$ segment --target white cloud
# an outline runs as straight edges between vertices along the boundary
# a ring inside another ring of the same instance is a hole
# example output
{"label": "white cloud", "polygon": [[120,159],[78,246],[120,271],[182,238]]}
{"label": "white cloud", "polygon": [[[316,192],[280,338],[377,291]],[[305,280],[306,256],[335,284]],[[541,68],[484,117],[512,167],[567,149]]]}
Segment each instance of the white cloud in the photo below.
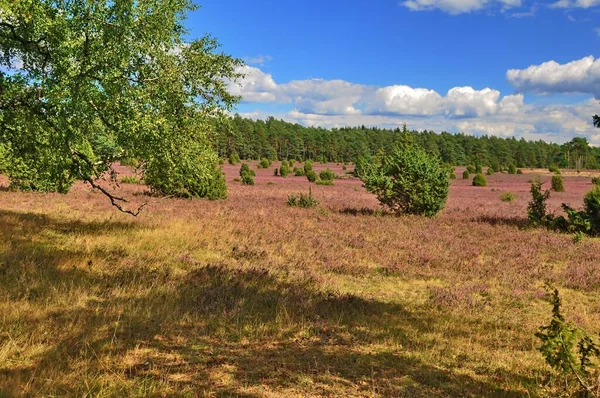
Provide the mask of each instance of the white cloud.
{"label": "white cloud", "polygon": [[589,56],[584,58],[564,64],[559,64],[554,61],[545,62],[539,65],[532,65],[525,69],[512,69],[507,72],[507,79],[512,86],[519,92],[530,92],[540,94],[565,93],[576,93],[593,94],[596,98],[600,98],[600,58],[595,60],[593,56]]}
{"label": "white cloud", "polygon": [[244,76],[237,83],[231,82],[229,84],[229,90],[232,94],[242,96],[244,102],[273,102],[277,100],[277,85],[270,74],[266,74],[257,68],[246,65],[238,68],[237,72],[244,74]]}
{"label": "white cloud", "polygon": [[454,15],[465,13],[469,13],[491,7],[500,7],[503,11],[512,8],[522,6],[522,0],[405,0],[400,2],[401,5],[413,11],[426,11],[439,10]]}
{"label": "white cloud", "polygon": [[551,8],[583,8],[585,9],[599,5],[600,5],[600,0],[558,0],[550,5]]}
{"label": "white cloud", "polygon": [[257,55],[259,56],[251,57],[244,57],[243,59],[245,63],[252,65],[259,65],[261,66],[268,62],[272,61],[272,57],[269,55]]}
{"label": "white cloud", "polygon": [[435,91],[422,88],[414,88],[404,85],[396,85],[377,89],[371,96],[369,103],[367,107],[370,113],[381,114],[420,115],[430,115],[439,114],[442,108],[442,97]]}

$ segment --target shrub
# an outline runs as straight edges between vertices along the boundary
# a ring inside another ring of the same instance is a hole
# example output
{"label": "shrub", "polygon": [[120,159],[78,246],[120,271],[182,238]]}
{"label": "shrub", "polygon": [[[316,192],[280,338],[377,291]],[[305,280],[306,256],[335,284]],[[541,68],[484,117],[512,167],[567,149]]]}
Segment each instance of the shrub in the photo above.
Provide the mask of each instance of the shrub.
{"label": "shrub", "polygon": [[476,164],[474,173],[481,173],[483,172],[482,167],[482,165],[480,164]]}
{"label": "shrub", "polygon": [[328,169],[321,171],[319,174],[320,179],[326,181],[331,181],[335,178],[335,174],[328,168]]}
{"label": "shrub", "polygon": [[143,184],[143,180],[142,182],[138,177],[134,176],[125,176],[121,178],[121,183],[130,184]]}
{"label": "shrub", "polygon": [[547,190],[542,193],[542,184],[540,179],[538,175],[531,184],[530,190],[532,197],[531,201],[528,203],[528,207],[527,212],[529,221],[535,225],[543,225],[546,221],[546,215],[547,201],[550,196],[550,192],[551,191]]}
{"label": "shrub", "polygon": [[470,173],[468,169],[467,169],[463,171],[462,178],[465,179],[469,179],[470,177]]}
{"label": "shrub", "polygon": [[488,170],[491,169],[493,173],[494,172],[500,172],[501,170],[499,163],[497,160],[494,160],[488,169]]}
{"label": "shrub", "polygon": [[485,177],[482,173],[478,173],[473,179],[472,184],[474,186],[483,187],[487,186],[487,181]]}
{"label": "shrub", "polygon": [[361,178],[367,190],[375,194],[380,202],[396,213],[417,214],[428,216],[433,216],[443,209],[447,199],[449,188],[449,179],[448,170],[441,166],[438,158],[428,155],[426,151],[420,148],[412,146],[398,146],[388,155],[383,155],[379,163],[368,163],[364,165],[364,169],[361,173]]}
{"label": "shrub", "polygon": [[294,167],[293,172],[295,176],[305,176],[305,173],[303,168]]}
{"label": "shrub", "polygon": [[238,153],[236,152],[232,152],[229,157],[228,159],[228,163],[232,165],[235,165],[239,163],[240,162],[240,158]]}
{"label": "shrub", "polygon": [[591,178],[593,179],[591,180],[593,185],[600,185],[600,177],[593,177],[595,178]]}
{"label": "shrub", "polygon": [[249,164],[243,163],[241,166],[240,171],[239,173],[242,180],[242,184],[245,185],[254,185],[254,181],[253,177],[255,176],[255,171],[250,169],[248,165]]}
{"label": "shrub", "polygon": [[299,193],[298,196],[292,194],[288,196],[287,205],[295,207],[308,208],[317,206],[319,202],[313,197],[311,188],[309,186],[309,192],[307,195],[303,193]]}
{"label": "shrub", "polygon": [[476,168],[474,166],[470,165],[468,166],[467,166],[466,170],[471,174],[472,174],[476,172]]}
{"label": "shrub", "polygon": [[276,167],[274,170],[274,176],[278,176],[279,172],[278,174],[278,170]]}
{"label": "shrub", "polygon": [[270,160],[266,158],[262,158],[259,163],[258,166],[258,168],[266,168],[270,167],[272,163],[271,160]]}
{"label": "shrub", "polygon": [[560,177],[562,176],[557,174],[552,177],[551,184],[551,188],[556,192],[564,192],[565,190],[562,177]]}
{"label": "shrub", "polygon": [[517,169],[516,172],[516,174],[521,175],[523,174],[522,169]]}
{"label": "shrub", "polygon": [[456,174],[453,172],[449,174],[449,177],[451,180],[456,179]]}
{"label": "shrub", "polygon": [[560,171],[557,165],[554,164],[549,167],[549,171],[553,173],[557,173],[560,174]]}
{"label": "shrub", "polygon": [[517,169],[515,165],[514,164],[510,164],[508,168],[508,173],[511,174],[515,174],[517,173]]}
{"label": "shrub", "polygon": [[487,170],[486,174],[489,176],[493,175],[494,173],[494,171],[490,166]]}
{"label": "shrub", "polygon": [[304,165],[303,167],[305,175],[306,175],[311,171],[313,171],[313,162],[309,160],[307,160]]}
{"label": "shrub", "polygon": [[515,199],[515,195],[513,193],[509,192],[505,193],[500,196],[501,201],[506,202],[511,202]]}
{"label": "shrub", "polygon": [[595,235],[600,235],[600,185],[595,185],[593,189],[588,192],[584,197],[584,210],[586,214],[590,224],[591,233]]}
{"label": "shrub", "polygon": [[313,170],[309,170],[309,171],[305,173],[307,178],[309,182],[314,182],[316,181],[318,176],[317,175]]}
{"label": "shrub", "polygon": [[287,167],[287,162],[285,162],[285,166],[283,163],[282,166],[280,168],[279,172],[282,177],[287,177],[289,174],[290,170],[288,166]]}
{"label": "shrub", "polygon": [[136,168],[138,167],[140,163],[137,159],[129,157],[124,157],[126,158],[122,158],[119,162],[121,166],[124,166]]}
{"label": "shrub", "polygon": [[[164,195],[169,195],[187,198],[205,198],[213,200],[227,198],[227,187],[224,173],[218,165],[218,158],[216,153],[207,145],[203,143],[194,143],[189,145],[176,148],[152,159],[145,165],[143,178],[147,186],[154,192],[158,192]],[[180,159],[191,159],[185,162]]]}
{"label": "shrub", "polygon": [[597,363],[600,358],[600,345],[589,336],[586,332],[567,321],[561,311],[561,301],[558,290],[548,285],[549,294],[549,301],[552,305],[552,317],[549,324],[541,327],[535,335],[541,342],[539,349],[548,364],[565,378],[565,389],[569,385],[568,378],[579,385],[580,395],[571,390],[568,396],[596,396],[593,391],[597,388],[595,385],[598,375]]}
{"label": "shrub", "polygon": [[334,185],[333,180],[327,180],[317,179],[315,183],[318,185],[328,185],[326,186]]}

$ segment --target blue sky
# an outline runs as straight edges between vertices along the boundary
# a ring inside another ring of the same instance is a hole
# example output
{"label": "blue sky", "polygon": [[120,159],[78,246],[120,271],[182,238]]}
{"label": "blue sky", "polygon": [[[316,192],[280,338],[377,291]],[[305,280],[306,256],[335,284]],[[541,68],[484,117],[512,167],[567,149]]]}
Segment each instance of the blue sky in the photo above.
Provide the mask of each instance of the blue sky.
{"label": "blue sky", "polygon": [[248,76],[230,87],[244,98],[237,110],[245,116],[265,118],[270,115],[303,124],[330,127],[362,124],[392,127],[406,123],[412,128],[478,134],[491,134],[563,142],[574,136],[584,136],[600,146],[600,130],[591,127],[591,115],[600,112],[600,76],[600,0],[553,0],[541,1],[519,0],[326,0],[278,1],[200,0],[200,9],[192,14],[187,23],[193,37],[209,33],[218,38],[226,52],[245,60],[247,65],[242,71]]}

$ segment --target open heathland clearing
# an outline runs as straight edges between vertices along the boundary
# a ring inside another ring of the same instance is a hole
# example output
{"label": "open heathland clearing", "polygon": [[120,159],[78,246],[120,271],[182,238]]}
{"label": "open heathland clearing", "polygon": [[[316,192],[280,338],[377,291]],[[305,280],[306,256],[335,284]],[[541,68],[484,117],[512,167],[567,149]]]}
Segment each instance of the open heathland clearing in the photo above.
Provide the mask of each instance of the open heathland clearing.
{"label": "open heathland clearing", "polygon": [[[256,174],[253,187],[236,182],[240,166],[224,165],[230,198],[220,201],[155,198],[144,194],[146,187],[134,178],[126,178],[119,189],[134,202],[151,202],[137,218],[114,211],[104,196],[78,182],[68,195],[11,192],[4,177],[0,194],[0,396],[238,396],[242,397],[311,396],[413,396],[555,396],[565,388],[563,379],[555,377],[539,352],[535,331],[549,320],[551,307],[545,299],[544,283],[550,282],[561,290],[566,318],[593,333],[600,324],[600,240],[587,238],[577,243],[571,235],[527,227],[526,212],[531,178],[538,172],[549,189],[551,173],[526,169],[519,175],[496,173],[487,177],[487,187],[473,187],[470,179],[460,179],[464,168],[457,168],[445,209],[437,217],[393,216],[382,211],[376,199],[354,178],[337,179],[329,186],[311,184],[318,206],[309,209],[286,206],[288,195],[309,192],[307,177],[273,176],[280,161],[263,170],[250,163]],[[565,192],[552,192],[548,208],[558,214],[562,202],[579,208],[593,174],[563,172]],[[341,164],[314,164],[316,173],[327,168],[346,177]],[[121,178],[134,173],[120,166]],[[508,192],[515,194],[509,202],[500,199]]]}

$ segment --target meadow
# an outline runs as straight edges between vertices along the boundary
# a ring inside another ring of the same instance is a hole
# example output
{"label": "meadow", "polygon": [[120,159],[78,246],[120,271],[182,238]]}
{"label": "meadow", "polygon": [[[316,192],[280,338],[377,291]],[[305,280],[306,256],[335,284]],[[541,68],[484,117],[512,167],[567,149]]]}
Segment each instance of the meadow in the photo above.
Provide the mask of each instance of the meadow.
{"label": "meadow", "polygon": [[[445,210],[435,218],[387,215],[356,178],[338,179],[333,186],[311,186],[319,205],[309,209],[288,207],[287,195],[309,191],[306,177],[273,177],[274,163],[269,169],[257,169],[256,186],[243,186],[234,180],[240,167],[224,164],[230,197],[222,201],[190,200],[148,197],[142,184],[121,184],[120,191],[135,203],[150,202],[138,218],[117,212],[104,196],[79,183],[66,195],[11,192],[5,178],[0,179],[0,284],[0,397],[41,396],[170,396],[304,397],[559,396],[565,389],[565,380],[554,375],[539,352],[535,332],[551,318],[551,306],[545,299],[544,283],[550,282],[561,290],[566,317],[592,333],[600,326],[600,240],[589,238],[577,243],[570,235],[527,226],[526,213],[531,178],[539,174],[544,182],[551,179],[549,171],[524,169],[522,175],[495,174],[488,177],[488,187],[472,187],[458,167]],[[590,173],[563,172],[566,193],[552,193],[548,207],[558,213],[562,202],[580,208],[584,193],[591,188]],[[314,164],[317,172],[327,167],[343,176],[342,164]],[[515,201],[503,202],[499,197],[506,192],[515,193]],[[121,176],[132,174],[130,169],[118,167]]]}

